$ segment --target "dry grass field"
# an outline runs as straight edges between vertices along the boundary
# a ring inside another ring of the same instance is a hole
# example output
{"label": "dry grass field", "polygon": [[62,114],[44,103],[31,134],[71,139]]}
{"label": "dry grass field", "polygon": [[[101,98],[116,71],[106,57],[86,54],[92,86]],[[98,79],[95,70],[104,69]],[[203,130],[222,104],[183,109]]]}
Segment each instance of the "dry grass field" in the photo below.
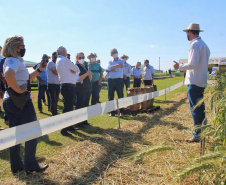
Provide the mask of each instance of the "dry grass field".
{"label": "dry grass field", "polygon": [[[190,176],[180,183],[173,178],[175,173],[189,163],[189,159],[195,157],[199,157],[200,153],[200,143],[189,144],[184,141],[184,139],[191,137],[193,127],[186,93],[180,93],[171,98],[166,104],[162,105],[160,110],[149,114],[139,114],[123,124],[121,129],[113,128],[102,129],[101,134],[96,133],[95,136],[83,135],[81,132],[75,133],[83,139],[72,139],[70,144],[55,152],[45,158],[44,162],[39,158],[40,162],[49,164],[49,168],[43,173],[35,173],[27,176],[24,171],[14,176],[10,176],[0,180],[0,184],[69,184],[79,184],[83,185],[88,184],[108,185],[121,184],[141,185],[162,184],[181,184],[185,185],[198,184],[198,176]],[[155,153],[135,162],[129,158],[130,154],[134,152],[138,152],[163,143],[165,143],[176,148],[179,151],[164,151]]]}

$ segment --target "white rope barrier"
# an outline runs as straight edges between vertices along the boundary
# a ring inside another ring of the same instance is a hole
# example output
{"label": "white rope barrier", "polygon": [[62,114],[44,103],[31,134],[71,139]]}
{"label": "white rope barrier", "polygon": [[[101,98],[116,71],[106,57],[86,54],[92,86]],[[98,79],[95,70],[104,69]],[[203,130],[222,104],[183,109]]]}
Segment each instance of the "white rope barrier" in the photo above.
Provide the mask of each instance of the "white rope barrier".
{"label": "white rope barrier", "polygon": [[[116,99],[111,101],[105,102],[69,112],[51,117],[36,121],[10,128],[0,131],[0,151],[13,146],[30,140],[56,131],[69,126],[74,125],[78,123],[98,116],[112,111],[117,109],[117,103]],[[165,94],[165,89],[162,90],[144,94],[118,99],[119,108],[122,108],[131,105],[135,104],[152,99]],[[167,93],[183,85],[184,81],[170,87],[166,89],[166,94]]]}

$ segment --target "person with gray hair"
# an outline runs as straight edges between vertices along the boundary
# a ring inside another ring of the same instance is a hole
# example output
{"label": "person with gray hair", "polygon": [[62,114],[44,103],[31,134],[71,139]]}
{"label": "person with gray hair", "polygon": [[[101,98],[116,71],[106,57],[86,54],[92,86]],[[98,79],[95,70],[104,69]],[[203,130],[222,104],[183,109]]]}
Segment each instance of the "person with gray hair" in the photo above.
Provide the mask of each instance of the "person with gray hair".
{"label": "person with gray hair", "polygon": [[[123,89],[124,85],[123,78],[123,70],[124,66],[123,64],[125,60],[118,57],[118,53],[117,49],[114,48],[110,50],[110,53],[113,58],[113,60],[109,61],[107,71],[108,69],[108,97],[109,101],[113,100],[115,91],[117,92],[118,98],[123,98]],[[121,108],[120,111],[120,117],[123,117],[123,108]],[[115,111],[112,111],[109,116],[110,117],[115,115]]]}
{"label": "person with gray hair", "polygon": [[[63,97],[64,108],[63,109],[63,113],[65,113],[73,110],[75,90],[76,83],[91,75],[91,71],[87,71],[84,75],[79,76],[80,71],[77,65],[75,65],[72,61],[67,58],[67,51],[65,47],[61,46],[57,49],[57,51],[58,57],[56,63],[56,67],[58,75],[60,80],[61,86],[61,93]],[[72,135],[67,132],[69,131],[73,131],[75,130],[72,125],[71,127],[63,128],[60,133],[64,136],[70,136]]]}

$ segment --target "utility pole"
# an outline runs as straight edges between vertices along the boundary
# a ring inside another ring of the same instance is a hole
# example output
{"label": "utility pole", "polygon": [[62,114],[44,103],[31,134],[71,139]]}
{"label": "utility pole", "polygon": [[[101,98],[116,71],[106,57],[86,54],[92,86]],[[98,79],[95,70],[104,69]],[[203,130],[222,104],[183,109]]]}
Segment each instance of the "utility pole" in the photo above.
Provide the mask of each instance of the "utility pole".
{"label": "utility pole", "polygon": [[160,70],[160,56],[159,59],[159,73],[161,73]]}

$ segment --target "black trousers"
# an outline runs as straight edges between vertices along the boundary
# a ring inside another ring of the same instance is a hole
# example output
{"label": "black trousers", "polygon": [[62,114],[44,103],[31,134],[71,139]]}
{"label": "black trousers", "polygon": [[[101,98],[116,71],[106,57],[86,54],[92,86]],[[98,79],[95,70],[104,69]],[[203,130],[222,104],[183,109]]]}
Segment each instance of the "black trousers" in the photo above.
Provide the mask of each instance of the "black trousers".
{"label": "black trousers", "polygon": [[142,80],[144,81],[144,85],[152,85],[152,80]]}

